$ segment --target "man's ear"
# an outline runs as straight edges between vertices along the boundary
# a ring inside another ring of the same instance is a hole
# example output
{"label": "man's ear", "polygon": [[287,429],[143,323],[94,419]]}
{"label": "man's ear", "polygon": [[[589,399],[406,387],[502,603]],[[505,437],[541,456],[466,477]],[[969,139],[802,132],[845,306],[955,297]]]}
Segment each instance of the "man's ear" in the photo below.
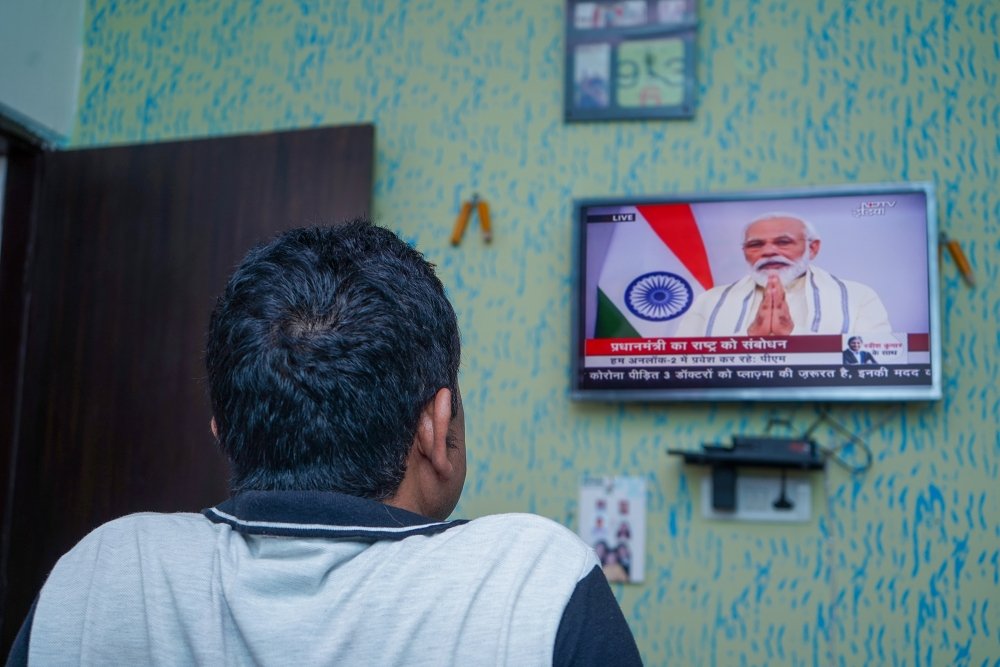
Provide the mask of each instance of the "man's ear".
{"label": "man's ear", "polygon": [[451,401],[451,389],[441,387],[421,411],[414,445],[422,456],[429,461],[437,474],[446,476],[452,472],[453,464],[448,455],[448,433],[452,418]]}
{"label": "man's ear", "polygon": [[217,424],[215,419],[213,415],[210,421],[210,429],[215,439],[218,440],[219,438]]}
{"label": "man's ear", "polygon": [[809,246],[810,260],[814,259],[817,255],[819,251],[821,243],[821,240],[817,239],[809,241]]}

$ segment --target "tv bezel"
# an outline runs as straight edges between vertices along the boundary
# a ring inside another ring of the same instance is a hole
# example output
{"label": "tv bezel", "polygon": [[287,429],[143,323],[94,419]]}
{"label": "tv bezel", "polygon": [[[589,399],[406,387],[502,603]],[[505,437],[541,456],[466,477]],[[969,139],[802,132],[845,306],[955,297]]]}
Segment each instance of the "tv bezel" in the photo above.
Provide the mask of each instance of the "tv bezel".
{"label": "tv bezel", "polygon": [[[573,203],[573,295],[571,311],[572,353],[570,387],[570,400],[585,402],[689,402],[707,401],[728,402],[906,402],[934,401],[942,399],[937,203],[934,185],[929,181],[863,184],[825,185],[717,192],[709,191],[654,195],[626,195],[574,198]],[[835,196],[877,196],[889,193],[921,193],[926,197],[927,277],[931,383],[926,385],[906,386],[839,386],[813,387],[785,386],[763,387],[662,388],[640,389],[627,388],[585,389],[580,386],[585,365],[586,285],[587,248],[585,210],[590,207],[606,207],[746,201],[805,199]]]}

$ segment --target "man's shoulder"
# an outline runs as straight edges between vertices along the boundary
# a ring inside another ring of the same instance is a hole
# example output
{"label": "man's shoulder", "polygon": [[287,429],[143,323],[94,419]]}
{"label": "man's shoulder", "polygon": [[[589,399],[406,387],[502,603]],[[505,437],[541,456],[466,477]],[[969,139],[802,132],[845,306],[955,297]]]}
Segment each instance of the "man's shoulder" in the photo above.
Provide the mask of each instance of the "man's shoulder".
{"label": "man's shoulder", "polygon": [[535,533],[551,535],[555,538],[564,539],[570,542],[584,544],[577,535],[561,524],[549,518],[529,513],[503,513],[482,516],[469,521],[465,526],[484,529],[507,530],[517,529]]}
{"label": "man's shoulder", "polygon": [[79,541],[76,546],[63,556],[65,560],[110,546],[141,550],[143,545],[151,542],[169,544],[193,544],[193,537],[200,533],[207,535],[212,532],[212,524],[199,514],[191,513],[160,513],[144,512],[126,515],[107,522],[96,528]]}
{"label": "man's shoulder", "polygon": [[813,265],[808,269],[812,274],[821,280],[829,280],[829,281],[843,284],[849,290],[854,291],[876,293],[874,289],[867,284],[856,281],[843,278],[817,266]]}
{"label": "man's shoulder", "polygon": [[130,514],[108,521],[94,530],[92,534],[112,535],[117,534],[129,534],[138,531],[198,530],[206,527],[210,528],[211,524],[201,514],[185,512],[168,513],[148,512],[140,512]]}
{"label": "man's shoulder", "polygon": [[89,533],[61,557],[50,573],[43,588],[39,608],[44,610],[47,603],[56,600],[59,605],[66,595],[77,597],[73,591],[81,578],[97,581],[111,582],[123,586],[142,580],[144,571],[155,563],[174,562],[182,569],[191,564],[200,564],[215,545],[216,539],[210,522],[200,515],[191,513],[162,514],[158,513],[135,513],[106,522]]}
{"label": "man's shoulder", "polygon": [[574,561],[584,573],[597,563],[593,549],[573,532],[560,523],[538,515],[523,513],[510,513],[483,516],[472,520],[457,528],[470,543],[479,546],[489,544],[503,552],[508,549],[522,557],[539,559],[550,557],[561,559],[567,564]]}
{"label": "man's shoulder", "polygon": [[464,525],[467,530],[490,532],[502,532],[515,531],[521,535],[530,535],[536,537],[542,537],[574,547],[580,547],[587,548],[585,543],[573,532],[563,525],[551,519],[539,515],[528,513],[504,513],[483,516],[471,520]]}

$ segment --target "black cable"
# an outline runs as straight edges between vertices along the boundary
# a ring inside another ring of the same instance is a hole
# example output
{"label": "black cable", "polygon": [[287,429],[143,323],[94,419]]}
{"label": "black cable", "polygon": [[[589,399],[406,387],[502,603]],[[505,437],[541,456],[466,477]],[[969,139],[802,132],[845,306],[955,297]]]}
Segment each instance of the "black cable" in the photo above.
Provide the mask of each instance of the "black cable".
{"label": "black cable", "polygon": [[[881,427],[891,418],[895,416],[896,412],[890,412],[868,429],[860,436],[851,432],[845,427],[831,417],[829,408],[821,407],[817,418],[804,434],[804,438],[809,438],[816,429],[824,423],[846,438],[844,442],[834,447],[828,447],[820,446],[821,451],[833,462],[854,474],[860,474],[868,471],[873,466],[873,454],[870,447],[863,437]],[[859,465],[854,465],[841,455],[841,451],[849,444],[856,445],[864,452],[864,462]]]}

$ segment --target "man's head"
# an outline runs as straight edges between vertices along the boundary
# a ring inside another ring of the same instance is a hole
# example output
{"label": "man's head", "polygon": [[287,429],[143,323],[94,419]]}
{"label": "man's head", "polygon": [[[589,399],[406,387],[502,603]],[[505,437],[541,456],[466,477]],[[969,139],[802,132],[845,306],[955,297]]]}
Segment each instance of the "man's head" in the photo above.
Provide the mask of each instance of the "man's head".
{"label": "man's head", "polygon": [[450,513],[460,493],[465,470],[464,424],[457,384],[460,347],[456,316],[432,267],[419,253],[390,232],[359,219],[339,226],[292,230],[252,250],[235,270],[212,315],[207,346],[207,365],[214,420],[220,444],[233,465],[232,490],[306,490],[335,491],[383,501],[395,497],[412,462],[412,454],[435,441],[447,445],[447,460],[435,459],[461,468],[459,482],[451,476],[434,513]]}
{"label": "man's head", "polygon": [[805,273],[811,260],[818,254],[821,242],[813,227],[808,222],[790,214],[774,213],[759,217],[749,223],[744,232],[743,249],[745,257],[752,270],[752,276],[759,285],[765,286],[770,275],[776,275],[784,286]]}
{"label": "man's head", "polygon": [[853,352],[857,352],[861,349],[863,342],[861,338],[857,336],[853,336],[848,339],[848,346]]}

